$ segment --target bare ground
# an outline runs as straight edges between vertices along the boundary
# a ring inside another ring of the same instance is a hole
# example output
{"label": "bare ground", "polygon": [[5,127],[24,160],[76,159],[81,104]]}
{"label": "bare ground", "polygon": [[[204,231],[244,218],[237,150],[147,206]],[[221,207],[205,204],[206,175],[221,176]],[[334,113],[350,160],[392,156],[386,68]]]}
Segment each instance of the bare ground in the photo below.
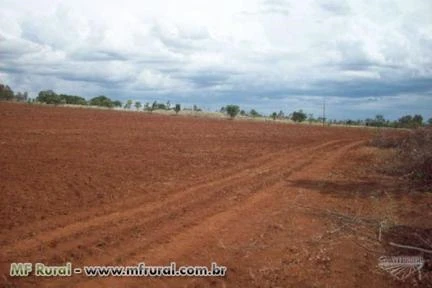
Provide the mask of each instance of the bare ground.
{"label": "bare ground", "polygon": [[[379,225],[414,227],[421,229],[431,228],[432,199],[428,193],[406,192],[403,180],[376,173],[374,168],[391,157],[391,151],[385,151],[366,145],[372,134],[370,130],[247,122],[64,108],[45,107],[0,103],[0,237],[1,249],[0,284],[11,287],[388,287],[397,287],[430,285],[428,273],[420,283],[415,277],[404,282],[396,281],[377,267],[377,257],[395,252],[385,245],[387,238],[402,240],[383,228],[383,241],[377,241]],[[69,261],[75,266],[90,265],[131,265],[141,262],[151,265],[165,265],[174,260],[180,265],[208,265],[214,261],[229,268],[225,278],[87,278],[80,276],[66,279],[14,278],[8,276],[10,262],[40,262],[59,265]]]}

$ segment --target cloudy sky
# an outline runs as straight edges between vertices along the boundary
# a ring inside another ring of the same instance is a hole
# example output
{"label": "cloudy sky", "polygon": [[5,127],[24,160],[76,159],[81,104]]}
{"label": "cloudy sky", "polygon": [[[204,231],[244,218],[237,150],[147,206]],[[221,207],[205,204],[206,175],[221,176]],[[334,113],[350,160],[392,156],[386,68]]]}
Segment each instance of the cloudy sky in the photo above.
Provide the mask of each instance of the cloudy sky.
{"label": "cloudy sky", "polygon": [[196,0],[173,0],[143,1],[73,0],[69,1],[49,0],[28,1],[16,0],[0,0],[0,82],[8,84],[16,91],[28,91],[33,98],[41,90],[52,89],[56,92],[83,96],[87,98],[103,94],[115,99],[149,101],[158,100],[199,106],[213,110],[227,104],[238,104],[246,110],[253,108],[264,113],[282,110],[289,112],[300,108],[319,117],[323,99],[326,98],[328,117],[339,119],[372,117],[379,113],[391,119],[407,114],[420,113],[427,119],[432,116],[432,0],[371,1],[352,0],[291,0],[220,0],[216,1]]}

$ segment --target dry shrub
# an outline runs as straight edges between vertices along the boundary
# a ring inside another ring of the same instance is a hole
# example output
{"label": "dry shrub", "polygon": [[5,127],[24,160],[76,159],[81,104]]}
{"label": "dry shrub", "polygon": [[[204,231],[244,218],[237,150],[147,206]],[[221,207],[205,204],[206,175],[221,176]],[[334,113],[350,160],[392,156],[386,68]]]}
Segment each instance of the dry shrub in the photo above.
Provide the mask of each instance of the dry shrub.
{"label": "dry shrub", "polygon": [[398,150],[400,159],[403,163],[403,171],[413,180],[419,184],[423,185],[427,189],[432,188],[432,130],[431,126],[426,128],[420,128],[409,132],[408,137],[404,138]]}
{"label": "dry shrub", "polygon": [[371,142],[371,145],[382,148],[396,148],[396,154],[388,170],[407,177],[419,188],[422,190],[430,190],[432,187],[432,127],[424,127],[402,133],[397,135],[393,132],[378,132],[377,134]]}
{"label": "dry shrub", "polygon": [[375,135],[370,141],[370,145],[380,148],[397,148],[402,143],[403,139],[407,136],[407,132],[406,131],[402,131],[388,130],[377,129]]}

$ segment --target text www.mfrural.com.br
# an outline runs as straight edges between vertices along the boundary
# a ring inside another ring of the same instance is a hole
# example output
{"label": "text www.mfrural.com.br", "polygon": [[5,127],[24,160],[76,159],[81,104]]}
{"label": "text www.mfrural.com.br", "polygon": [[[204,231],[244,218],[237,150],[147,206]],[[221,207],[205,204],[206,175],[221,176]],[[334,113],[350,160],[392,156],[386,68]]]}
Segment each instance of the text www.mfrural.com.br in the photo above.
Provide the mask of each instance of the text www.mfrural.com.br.
{"label": "text www.mfrural.com.br", "polygon": [[220,266],[213,262],[210,267],[204,266],[179,266],[177,269],[177,265],[175,262],[171,262],[169,266],[147,266],[144,262],[134,266],[84,266],[81,268],[73,268],[71,263],[69,262],[62,266],[50,266],[40,263],[12,263],[10,267],[10,276],[17,277],[24,277],[33,275],[40,277],[66,277],[74,275],[83,275],[89,277],[168,277],[221,277],[225,276],[227,269],[225,266]]}

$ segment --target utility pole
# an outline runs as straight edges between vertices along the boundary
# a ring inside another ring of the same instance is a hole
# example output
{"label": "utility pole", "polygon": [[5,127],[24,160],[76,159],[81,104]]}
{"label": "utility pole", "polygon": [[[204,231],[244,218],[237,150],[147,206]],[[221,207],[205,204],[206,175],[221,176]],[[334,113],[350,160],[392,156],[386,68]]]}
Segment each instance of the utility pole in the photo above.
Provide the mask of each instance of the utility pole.
{"label": "utility pole", "polygon": [[323,99],[323,126],[325,126],[326,117],[325,119],[326,115],[325,114],[326,110],[325,112],[326,107],[325,107],[326,105],[325,100],[325,96]]}

